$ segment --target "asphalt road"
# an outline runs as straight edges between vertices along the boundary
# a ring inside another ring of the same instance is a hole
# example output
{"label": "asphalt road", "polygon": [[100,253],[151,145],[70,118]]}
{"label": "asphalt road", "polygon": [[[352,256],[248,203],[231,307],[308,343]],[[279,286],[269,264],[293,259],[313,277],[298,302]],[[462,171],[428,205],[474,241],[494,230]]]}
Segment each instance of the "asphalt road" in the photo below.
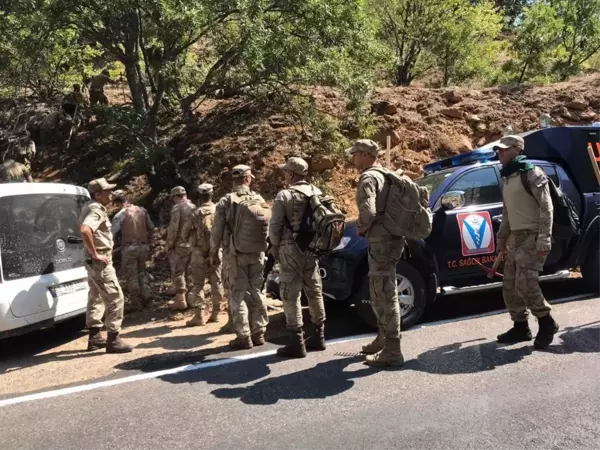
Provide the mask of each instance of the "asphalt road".
{"label": "asphalt road", "polygon": [[52,398],[27,400],[7,407],[0,400],[0,436],[2,448],[120,448],[472,448],[600,449],[600,298],[555,305],[555,315],[562,328],[548,352],[533,351],[530,343],[499,347],[493,338],[510,324],[505,314],[419,327],[404,333],[403,346],[407,362],[402,369],[380,370],[366,367],[357,351],[367,338],[334,343],[325,352],[313,353],[303,360],[279,360],[269,351],[237,354],[239,359],[215,355],[203,363],[180,372],[144,375],[149,379],[121,379],[111,386],[74,389],[71,393]]}

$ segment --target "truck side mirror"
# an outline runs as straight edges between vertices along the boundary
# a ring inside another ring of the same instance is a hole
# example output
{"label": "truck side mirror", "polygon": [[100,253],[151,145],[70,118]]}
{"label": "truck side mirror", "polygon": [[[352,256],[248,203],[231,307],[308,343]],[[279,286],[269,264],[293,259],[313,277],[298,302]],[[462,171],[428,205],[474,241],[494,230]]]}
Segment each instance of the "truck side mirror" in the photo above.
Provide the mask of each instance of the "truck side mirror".
{"label": "truck side mirror", "polygon": [[463,207],[466,203],[465,198],[465,191],[455,190],[457,191],[449,191],[443,194],[441,200],[441,204],[445,209],[450,210]]}

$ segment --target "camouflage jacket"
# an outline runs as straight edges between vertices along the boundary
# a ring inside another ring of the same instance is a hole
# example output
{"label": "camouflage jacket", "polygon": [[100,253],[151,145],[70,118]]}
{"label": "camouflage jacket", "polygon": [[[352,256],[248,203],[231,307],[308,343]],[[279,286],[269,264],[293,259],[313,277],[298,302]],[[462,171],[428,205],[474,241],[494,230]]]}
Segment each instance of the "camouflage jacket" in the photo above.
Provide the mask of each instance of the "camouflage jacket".
{"label": "camouflage jacket", "polygon": [[182,231],[184,225],[191,215],[195,207],[193,203],[187,199],[176,205],[174,205],[171,211],[171,218],[167,231],[166,248],[168,252],[175,247],[191,247],[189,240],[183,236]]}
{"label": "camouflage jacket", "polygon": [[211,232],[216,208],[214,203],[210,202],[209,203],[205,203],[196,208],[187,220],[182,229],[182,235],[188,239],[192,246],[201,249],[204,253],[208,254],[210,250]]}
{"label": "camouflage jacket", "polygon": [[[386,184],[384,176],[381,172],[367,168],[361,174],[357,188],[356,201],[359,212],[359,215],[357,224],[359,232],[366,234],[368,240],[373,242],[381,240],[385,237],[391,236],[390,234],[377,219],[378,212],[385,209],[386,190],[390,188]],[[381,167],[377,162],[372,167]]]}

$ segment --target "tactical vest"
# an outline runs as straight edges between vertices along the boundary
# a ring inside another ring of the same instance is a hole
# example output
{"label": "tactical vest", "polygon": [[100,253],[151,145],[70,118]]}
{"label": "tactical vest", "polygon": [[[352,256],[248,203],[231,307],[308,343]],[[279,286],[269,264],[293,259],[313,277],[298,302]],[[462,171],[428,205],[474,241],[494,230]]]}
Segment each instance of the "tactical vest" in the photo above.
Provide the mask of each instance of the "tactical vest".
{"label": "tactical vest", "polygon": [[212,226],[216,207],[213,203],[208,205],[203,205],[197,208],[194,214],[194,246],[199,248],[206,253],[210,250],[210,233]]}
{"label": "tactical vest", "polygon": [[126,207],[123,215],[123,219],[121,224],[122,246],[139,244],[140,245],[148,243],[147,212],[143,209],[134,205]]}

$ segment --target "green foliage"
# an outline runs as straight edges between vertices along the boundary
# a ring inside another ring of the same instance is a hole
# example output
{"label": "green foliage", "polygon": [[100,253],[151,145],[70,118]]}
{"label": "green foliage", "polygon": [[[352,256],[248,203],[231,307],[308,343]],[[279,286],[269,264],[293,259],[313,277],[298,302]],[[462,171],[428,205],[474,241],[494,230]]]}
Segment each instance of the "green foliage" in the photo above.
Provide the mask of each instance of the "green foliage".
{"label": "green foliage", "polygon": [[445,4],[452,12],[440,20],[438,30],[428,52],[441,74],[441,85],[446,86],[451,83],[456,84],[475,78],[486,79],[493,71],[496,58],[501,47],[501,43],[496,40],[502,28],[502,18],[495,9],[493,2],[489,1],[483,1],[473,6],[468,0],[446,0]]}
{"label": "green foliage", "polygon": [[539,1],[524,9],[524,19],[517,31],[511,48],[515,58],[505,66],[506,71],[513,74],[513,80],[520,83],[524,80],[547,75],[550,71],[552,60],[557,56],[561,27],[561,23],[556,10],[544,1]]}

